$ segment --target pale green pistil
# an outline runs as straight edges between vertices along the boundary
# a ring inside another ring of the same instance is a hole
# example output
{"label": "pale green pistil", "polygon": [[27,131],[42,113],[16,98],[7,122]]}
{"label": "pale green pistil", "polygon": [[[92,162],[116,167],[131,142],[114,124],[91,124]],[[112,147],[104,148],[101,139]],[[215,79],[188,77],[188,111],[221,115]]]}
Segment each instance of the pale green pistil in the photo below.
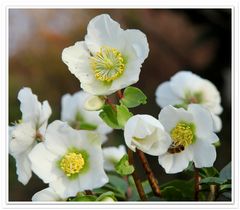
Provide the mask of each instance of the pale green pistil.
{"label": "pale green pistil", "polygon": [[123,56],[117,49],[105,46],[106,47],[101,47],[100,51],[90,58],[90,62],[96,78],[97,79],[104,82],[110,82],[116,79],[122,75],[125,69],[125,65]]}

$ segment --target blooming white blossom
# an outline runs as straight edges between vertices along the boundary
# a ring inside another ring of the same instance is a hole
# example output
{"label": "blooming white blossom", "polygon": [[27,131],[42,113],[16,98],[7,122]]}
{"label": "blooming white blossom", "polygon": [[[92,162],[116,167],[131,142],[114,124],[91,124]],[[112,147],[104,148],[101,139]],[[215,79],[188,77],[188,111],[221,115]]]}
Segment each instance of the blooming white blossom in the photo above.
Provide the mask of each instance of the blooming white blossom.
{"label": "blooming white blossom", "polygon": [[115,170],[115,166],[121,159],[126,153],[126,150],[124,145],[120,145],[119,147],[107,147],[103,148],[104,162],[104,169],[108,171],[113,171]]}
{"label": "blooming white blossom", "polygon": [[87,28],[87,34],[85,37],[85,41],[76,42],[74,45],[64,49],[62,53],[62,59],[69,69],[81,82],[81,86],[85,91],[95,95],[108,95],[137,82],[139,79],[140,70],[142,64],[147,57],[149,52],[149,46],[145,34],[138,30],[123,30],[118,23],[111,19],[109,15],[105,14],[97,16],[90,21]]}
{"label": "blooming white blossom", "polygon": [[136,148],[144,152],[145,153],[156,156],[160,155],[166,152],[171,144],[171,140],[167,133],[165,132],[164,128],[160,122],[156,119],[153,117],[149,115],[135,115],[129,119],[125,125],[124,130],[124,135],[125,141],[127,145],[131,150],[135,151],[137,149]]}
{"label": "blooming white blossom", "polygon": [[212,82],[188,71],[180,71],[173,76],[170,80],[159,85],[156,91],[156,101],[159,106],[164,107],[168,105],[186,105],[194,103],[195,104],[200,104],[206,108],[210,111],[214,120],[214,131],[221,131],[222,123],[220,118],[218,115],[222,113],[222,108],[220,103],[221,99],[220,95],[217,89]]}
{"label": "blooming white blossom", "polygon": [[160,164],[165,169],[166,173],[177,173],[182,171],[188,167],[189,161],[193,161],[196,168],[208,167],[212,167],[214,162],[216,158],[216,147],[212,144],[219,140],[217,136],[213,131],[213,121],[210,112],[206,109],[199,105],[195,104],[190,104],[187,110],[180,108],[176,108],[170,105],[163,108],[159,115],[159,119],[171,138],[172,142],[166,153],[159,156],[158,160]]}
{"label": "blooming white blossom", "polygon": [[34,194],[32,198],[32,201],[38,202],[42,202],[57,201],[63,201],[65,200],[61,198],[52,188],[48,187],[49,188],[46,188]]}
{"label": "blooming white blossom", "polygon": [[79,91],[72,95],[68,94],[65,94],[62,98],[62,103],[61,120],[64,121],[68,122],[73,128],[95,130],[101,134],[102,134],[102,143],[106,141],[107,139],[106,135],[112,131],[112,128],[111,128],[103,122],[103,121],[99,116],[99,111],[89,111],[85,109],[85,103],[91,96],[91,95],[83,91]]}
{"label": "blooming white blossom", "polygon": [[91,190],[102,186],[108,182],[108,178],[104,171],[103,164],[103,153],[101,148],[101,144],[98,133],[93,131],[79,130],[72,129],[66,122],[55,121],[49,125],[46,131],[45,141],[36,145],[29,155],[32,165],[32,169],[45,183],[49,183],[49,186],[62,198],[67,198],[71,196],[74,196],[79,192],[86,190]]}
{"label": "blooming white blossom", "polygon": [[26,185],[31,177],[32,176],[31,165],[28,156],[29,153],[36,144],[38,140],[43,140],[48,120],[51,114],[51,109],[47,101],[45,101],[41,104],[38,100],[37,96],[33,94],[30,88],[24,88],[19,91],[18,96],[19,101],[21,102],[20,109],[22,113],[22,119],[16,124],[10,128],[9,138],[10,140],[10,154],[15,158],[17,171],[18,179],[22,184]]}

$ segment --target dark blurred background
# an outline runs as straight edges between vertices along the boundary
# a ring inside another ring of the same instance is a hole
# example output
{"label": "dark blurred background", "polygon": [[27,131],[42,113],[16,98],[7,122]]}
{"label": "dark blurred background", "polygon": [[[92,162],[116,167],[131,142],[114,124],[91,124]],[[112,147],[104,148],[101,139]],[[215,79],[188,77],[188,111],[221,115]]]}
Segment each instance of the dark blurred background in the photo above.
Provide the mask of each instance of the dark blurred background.
{"label": "dark blurred background", "polygon": [[[150,53],[143,65],[139,82],[135,85],[143,90],[148,97],[148,103],[135,109],[133,113],[146,113],[157,117],[160,110],[155,101],[155,90],[159,84],[167,80],[179,70],[190,70],[199,75],[212,81],[217,87],[221,94],[224,111],[221,116],[223,123],[223,128],[219,135],[222,145],[217,150],[218,155],[214,166],[219,170],[231,160],[231,9],[225,9],[9,9],[9,123],[21,118],[17,96],[19,90],[24,86],[32,88],[33,92],[38,95],[40,101],[48,100],[53,110],[50,122],[60,117],[60,106],[61,96],[66,93],[74,93],[80,89],[79,82],[68,70],[67,66],[62,62],[61,57],[62,50],[76,42],[84,39],[88,22],[97,15],[107,13],[120,24],[123,29],[139,29],[145,33],[149,43]],[[9,201],[30,201],[33,194],[46,186],[35,175],[25,187],[17,179],[14,159],[10,156],[9,179]],[[186,178],[184,173],[174,175],[166,175],[163,170],[158,164],[157,158],[148,157],[160,183],[176,178]],[[115,145],[123,143],[121,132],[113,132],[107,145]],[[142,175],[142,179],[146,178],[140,165],[138,169]]]}

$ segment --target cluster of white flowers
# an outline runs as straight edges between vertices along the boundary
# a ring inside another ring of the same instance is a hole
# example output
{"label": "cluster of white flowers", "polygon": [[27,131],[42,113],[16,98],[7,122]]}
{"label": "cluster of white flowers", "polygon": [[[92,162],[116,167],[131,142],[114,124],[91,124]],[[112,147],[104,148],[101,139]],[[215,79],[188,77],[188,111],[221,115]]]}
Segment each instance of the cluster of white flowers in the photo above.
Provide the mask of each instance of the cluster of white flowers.
{"label": "cluster of white flowers", "polygon": [[77,92],[72,97],[69,93],[62,97],[62,106],[61,121],[55,121],[48,125],[48,120],[51,114],[51,108],[46,100],[41,104],[38,100],[36,95],[33,94],[30,88],[24,88],[19,91],[18,98],[21,104],[22,119],[9,128],[10,146],[10,154],[15,158],[18,176],[18,180],[25,185],[27,184],[32,175],[32,171],[41,178],[44,182],[49,184],[49,187],[35,194],[32,199],[34,201],[65,201],[69,197],[74,196],[79,192],[86,190],[91,190],[102,186],[108,182],[108,178],[104,170],[114,170],[114,166],[122,157],[125,153],[124,146],[105,148],[103,151],[102,145],[107,139],[107,134],[111,132],[112,128],[104,124],[104,123],[98,115],[99,111],[89,111],[84,108],[84,103],[90,95],[82,91]]}
{"label": "cluster of white flowers", "polygon": [[[93,18],[89,23],[85,40],[63,50],[62,59],[69,69],[80,81],[83,90],[72,95],[67,94],[62,97],[61,121],[57,120],[48,125],[48,120],[51,114],[51,108],[46,100],[41,104],[29,88],[22,88],[18,95],[21,105],[22,119],[9,128],[10,144],[10,153],[16,160],[18,180],[26,186],[33,172],[50,186],[35,194],[31,200],[36,201],[65,201],[70,197],[75,197],[77,193],[101,187],[110,181],[105,171],[114,171],[117,165],[126,154],[125,146],[102,148],[102,144],[107,141],[107,135],[113,130],[98,116],[105,104],[107,96],[138,81],[141,67],[149,52],[148,43],[145,34],[138,30],[123,30],[118,23],[111,19],[109,15],[104,14]],[[179,173],[188,167],[191,160],[197,168],[212,167],[216,157],[216,150],[214,145],[219,139],[215,133],[221,130],[221,121],[219,116],[222,111],[220,94],[211,82],[187,71],[180,71],[167,82],[160,84],[156,91],[156,100],[158,105],[162,107],[158,119],[148,115],[132,115],[128,110],[127,106],[120,104],[124,111],[124,117],[118,116],[122,121],[129,116],[125,123],[124,130],[124,136],[125,142],[129,149],[133,151],[140,150],[145,153],[154,156],[158,156],[158,162],[165,169],[166,173]],[[110,196],[102,201],[114,201]]]}

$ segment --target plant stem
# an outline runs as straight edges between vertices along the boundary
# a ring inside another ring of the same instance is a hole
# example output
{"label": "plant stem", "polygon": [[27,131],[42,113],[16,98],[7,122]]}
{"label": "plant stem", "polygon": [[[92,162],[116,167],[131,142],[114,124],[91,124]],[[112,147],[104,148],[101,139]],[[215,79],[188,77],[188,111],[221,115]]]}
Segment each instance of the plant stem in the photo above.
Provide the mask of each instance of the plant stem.
{"label": "plant stem", "polygon": [[93,195],[93,192],[90,190],[85,190],[86,195]]}
{"label": "plant stem", "polygon": [[194,177],[195,181],[195,196],[194,197],[196,201],[199,201],[199,197],[200,183],[199,169],[194,166],[195,173]]}
{"label": "plant stem", "polygon": [[159,197],[161,193],[160,191],[160,187],[159,187],[157,179],[156,179],[154,174],[151,168],[150,167],[146,157],[144,153],[141,151],[137,149],[137,153],[140,159],[146,174],[151,187],[154,194]]}
{"label": "plant stem", "polygon": [[[137,190],[141,200],[143,201],[147,201],[147,198],[144,191],[141,181],[138,176],[137,171],[136,173],[136,168],[132,174]],[[128,153],[129,161],[130,165],[134,165],[133,154],[133,152],[129,149],[128,148]]]}
{"label": "plant stem", "polygon": [[116,93],[119,99],[122,99],[123,97],[122,91],[120,90],[119,89]]}
{"label": "plant stem", "polygon": [[216,200],[216,198],[217,186],[215,185],[210,185],[210,191],[208,195],[208,201],[212,201]]}

